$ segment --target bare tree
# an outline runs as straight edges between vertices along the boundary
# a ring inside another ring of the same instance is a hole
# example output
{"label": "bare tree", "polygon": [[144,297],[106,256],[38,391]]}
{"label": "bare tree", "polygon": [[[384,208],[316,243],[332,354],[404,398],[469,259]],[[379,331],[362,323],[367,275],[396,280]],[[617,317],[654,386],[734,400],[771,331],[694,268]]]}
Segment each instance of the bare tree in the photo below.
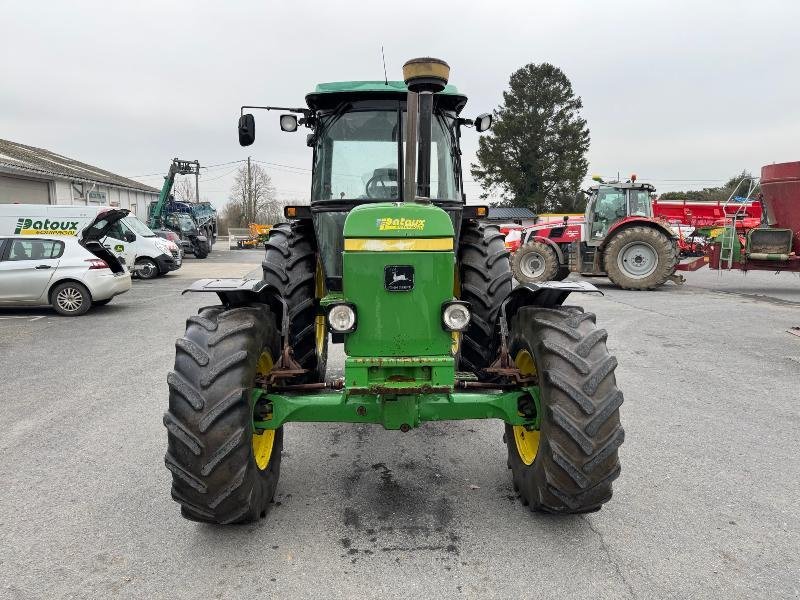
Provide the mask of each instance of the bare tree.
{"label": "bare tree", "polygon": [[[283,203],[277,199],[275,190],[270,177],[262,167],[256,164],[245,164],[237,172],[230,193],[228,206],[226,207],[229,220],[228,225],[235,227],[244,227],[251,223],[275,224],[283,220]],[[237,206],[239,210],[234,210],[231,205]]]}
{"label": "bare tree", "polygon": [[221,235],[228,235],[230,226],[235,228],[243,226],[242,208],[240,204],[233,202],[229,202],[218,212],[218,230]]}
{"label": "bare tree", "polygon": [[173,189],[173,193],[176,199],[185,202],[193,202],[196,200],[195,195],[195,185],[193,180],[185,177],[184,177],[175,183]]}

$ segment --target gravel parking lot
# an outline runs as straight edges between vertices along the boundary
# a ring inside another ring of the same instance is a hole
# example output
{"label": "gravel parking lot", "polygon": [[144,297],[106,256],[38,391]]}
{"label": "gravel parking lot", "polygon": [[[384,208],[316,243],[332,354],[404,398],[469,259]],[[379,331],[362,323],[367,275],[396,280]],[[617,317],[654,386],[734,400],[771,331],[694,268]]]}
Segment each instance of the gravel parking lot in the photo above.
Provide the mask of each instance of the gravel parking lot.
{"label": "gravel parking lot", "polygon": [[[220,243],[206,261],[188,258],[180,271],[154,281],[136,281],[132,291],[80,318],[62,318],[45,309],[0,311],[0,454],[0,598],[380,598],[792,598],[800,596],[800,441],[800,338],[788,331],[800,325],[800,277],[790,274],[694,272],[682,288],[670,284],[654,292],[627,292],[612,288],[604,278],[594,281],[606,294],[571,299],[597,314],[598,324],[609,331],[609,348],[619,359],[618,382],[625,395],[622,416],[627,436],[621,451],[622,471],[613,500],[598,513],[564,518],[531,513],[514,497],[499,422],[430,423],[405,435],[366,425],[288,425],[277,500],[265,520],[249,526],[215,527],[184,521],[169,496],[170,474],[162,465],[167,436],[161,422],[167,399],[166,377],[185,318],[216,298],[179,292],[195,278],[244,275],[259,266],[261,251],[229,251]],[[333,346],[328,368],[339,372],[344,361],[340,346]]]}

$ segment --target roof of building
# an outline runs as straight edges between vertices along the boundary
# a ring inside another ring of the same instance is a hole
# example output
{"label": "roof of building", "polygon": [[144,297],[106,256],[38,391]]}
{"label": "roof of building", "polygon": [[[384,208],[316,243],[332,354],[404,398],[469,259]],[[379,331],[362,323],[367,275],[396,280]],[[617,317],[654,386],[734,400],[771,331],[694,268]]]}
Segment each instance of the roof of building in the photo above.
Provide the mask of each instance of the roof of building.
{"label": "roof of building", "polygon": [[492,220],[499,220],[503,221],[516,220],[535,219],[537,215],[529,209],[524,207],[489,207],[487,219]]}
{"label": "roof of building", "polygon": [[33,174],[67,178],[72,180],[83,181],[108,185],[145,192],[158,193],[158,189],[139,182],[55,153],[51,151],[26,145],[11,141],[0,139],[0,167],[9,167],[14,170]]}

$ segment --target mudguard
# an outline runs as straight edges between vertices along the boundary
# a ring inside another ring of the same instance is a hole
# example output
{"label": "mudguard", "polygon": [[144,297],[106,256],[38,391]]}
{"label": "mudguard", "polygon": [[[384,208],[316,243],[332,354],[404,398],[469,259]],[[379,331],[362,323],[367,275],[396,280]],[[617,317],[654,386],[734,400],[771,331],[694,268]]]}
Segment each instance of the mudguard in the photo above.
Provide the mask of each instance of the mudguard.
{"label": "mudguard", "polygon": [[604,294],[591,283],[580,281],[548,281],[535,283],[523,283],[516,286],[504,301],[500,314],[505,317],[507,324],[511,321],[515,313],[524,306],[532,306],[551,307],[560,306],[572,292]]}
{"label": "mudguard", "polygon": [[549,238],[541,236],[530,235],[526,243],[534,241],[546,244],[554,250],[556,254],[559,265],[564,266],[566,263],[565,258],[560,246],[555,242]]}
{"label": "mudguard", "polygon": [[671,239],[677,240],[678,236],[671,228],[666,220],[659,218],[655,218],[640,216],[629,216],[617,221],[611,225],[600,246],[601,248],[605,247],[614,234],[624,227],[632,225],[644,225],[659,230]]}
{"label": "mudguard", "polygon": [[288,329],[288,312],[285,301],[276,287],[261,280],[251,279],[224,278],[226,279],[203,279],[195,281],[190,287],[183,290],[182,295],[191,292],[211,292],[216,293],[224,305],[228,308],[247,304],[258,303],[267,304],[282,324],[281,329],[281,336],[285,336]]}

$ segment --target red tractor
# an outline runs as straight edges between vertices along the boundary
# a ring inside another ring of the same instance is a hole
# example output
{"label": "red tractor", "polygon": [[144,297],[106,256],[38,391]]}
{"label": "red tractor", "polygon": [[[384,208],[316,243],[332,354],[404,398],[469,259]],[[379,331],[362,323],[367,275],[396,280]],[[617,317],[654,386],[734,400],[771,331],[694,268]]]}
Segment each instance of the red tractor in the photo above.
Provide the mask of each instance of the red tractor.
{"label": "red tractor", "polygon": [[682,284],[683,278],[674,274],[679,260],[678,238],[666,220],[653,216],[651,195],[656,189],[650,184],[637,182],[634,174],[628,182],[604,182],[596,177],[598,183],[587,190],[588,200],[584,219],[573,222],[566,216],[560,224],[538,225],[526,230],[523,246],[512,256],[512,271],[519,282],[529,282],[565,279],[572,271],[591,276],[607,276],[613,283],[625,289],[640,290],[654,289],[669,280]]}

